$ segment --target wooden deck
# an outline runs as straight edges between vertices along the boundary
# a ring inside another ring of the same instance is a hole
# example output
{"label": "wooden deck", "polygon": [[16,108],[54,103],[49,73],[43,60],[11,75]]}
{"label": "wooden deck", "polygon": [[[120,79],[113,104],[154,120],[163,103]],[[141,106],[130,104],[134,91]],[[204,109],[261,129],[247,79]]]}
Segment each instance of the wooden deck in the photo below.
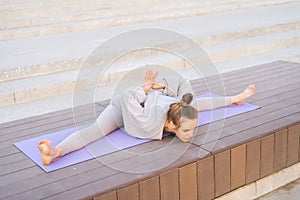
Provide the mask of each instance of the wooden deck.
{"label": "wooden deck", "polygon": [[[279,61],[223,74],[222,76],[227,95],[234,94],[241,91],[250,83],[255,83],[257,87],[257,93],[247,102],[262,106],[262,108],[248,113],[226,119],[222,129],[209,125],[200,127],[196,136],[189,148],[175,163],[154,172],[140,173],[126,173],[111,168],[94,159],[59,170],[47,174],[16,148],[12,144],[19,141],[75,126],[73,119],[72,110],[66,110],[12,122],[1,124],[0,133],[0,199],[66,199],[129,200],[160,199],[164,200],[189,199],[212,199],[244,185],[250,183],[296,163],[300,160],[299,146],[300,124],[300,64]],[[94,105],[79,107],[74,110],[81,115],[79,124],[85,124],[94,121],[96,117],[91,110],[95,108],[99,114],[109,102],[101,102]],[[169,136],[162,141],[154,141],[129,149],[136,152],[153,150],[168,142],[173,136]],[[132,157],[124,159],[121,152],[110,154],[105,159],[109,162],[126,164],[135,161]],[[195,80],[192,84],[197,94],[208,93],[203,80]],[[206,137],[207,130],[210,126],[209,135],[217,137]],[[147,163],[142,166],[146,167],[152,163]],[[164,158],[157,161],[164,162]]]}

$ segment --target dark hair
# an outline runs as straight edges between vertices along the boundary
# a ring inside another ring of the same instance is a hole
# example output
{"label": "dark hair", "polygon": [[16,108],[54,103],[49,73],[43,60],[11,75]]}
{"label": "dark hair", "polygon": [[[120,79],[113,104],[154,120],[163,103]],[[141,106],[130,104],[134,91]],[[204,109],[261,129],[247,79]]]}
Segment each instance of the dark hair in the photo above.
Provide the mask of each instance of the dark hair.
{"label": "dark hair", "polygon": [[192,106],[190,104],[193,99],[193,95],[191,93],[187,93],[183,95],[182,99],[178,102],[171,104],[167,113],[167,120],[173,122],[175,126],[179,126],[181,117],[184,117],[190,119],[196,119],[198,116],[198,111]]}

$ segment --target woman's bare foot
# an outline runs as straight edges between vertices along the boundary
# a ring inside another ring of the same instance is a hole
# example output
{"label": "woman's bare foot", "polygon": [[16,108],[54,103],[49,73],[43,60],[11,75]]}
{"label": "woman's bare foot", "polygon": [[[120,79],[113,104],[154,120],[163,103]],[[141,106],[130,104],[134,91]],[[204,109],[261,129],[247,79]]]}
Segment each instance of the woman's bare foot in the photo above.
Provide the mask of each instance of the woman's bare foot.
{"label": "woman's bare foot", "polygon": [[241,93],[232,97],[232,104],[238,105],[242,105],[245,101],[248,98],[252,96],[255,92],[256,86],[254,85],[249,85],[247,89],[246,89]]}
{"label": "woman's bare foot", "polygon": [[42,161],[44,165],[48,165],[51,164],[54,159],[61,156],[61,150],[57,147],[52,148],[51,146],[51,142],[48,140],[41,140],[38,145],[39,150],[40,150]]}

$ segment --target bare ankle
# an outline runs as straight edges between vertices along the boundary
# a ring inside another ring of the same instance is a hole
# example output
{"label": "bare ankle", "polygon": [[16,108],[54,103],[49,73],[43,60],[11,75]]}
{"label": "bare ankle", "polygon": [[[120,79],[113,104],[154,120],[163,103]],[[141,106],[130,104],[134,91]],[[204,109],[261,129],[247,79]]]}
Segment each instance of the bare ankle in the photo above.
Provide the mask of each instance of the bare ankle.
{"label": "bare ankle", "polygon": [[62,149],[61,148],[57,146],[58,147],[54,147],[52,150],[52,154],[53,158],[54,159],[58,158],[62,156]]}
{"label": "bare ankle", "polygon": [[231,104],[235,104],[237,102],[236,97],[237,96],[232,96],[231,99]]}

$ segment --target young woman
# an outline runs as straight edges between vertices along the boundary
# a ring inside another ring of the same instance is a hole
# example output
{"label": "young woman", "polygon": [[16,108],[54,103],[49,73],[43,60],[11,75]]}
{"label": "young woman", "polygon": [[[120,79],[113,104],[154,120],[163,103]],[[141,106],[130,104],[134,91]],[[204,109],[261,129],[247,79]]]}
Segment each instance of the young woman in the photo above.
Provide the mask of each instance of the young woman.
{"label": "young woman", "polygon": [[130,135],[138,138],[147,139],[162,139],[164,131],[174,133],[178,138],[184,142],[188,142],[193,137],[194,131],[197,125],[198,116],[198,112],[204,110],[208,110],[235,104],[243,104],[245,100],[254,94],[255,90],[255,86],[251,85],[240,94],[230,97],[213,97],[197,99],[196,103],[191,92],[191,86],[179,76],[169,82],[164,79],[164,83],[160,84],[156,82],[157,72],[154,74],[152,70],[148,69],[145,75],[141,86],[128,88],[121,94],[113,98],[109,106],[102,112],[94,123],[90,127],[79,130],[73,133],[56,146],[52,148],[50,140],[43,140],[39,142],[38,147],[40,151],[42,160],[45,165],[49,165],[53,160],[64,155],[82,148],[90,143],[95,141],[105,136],[120,127],[124,127],[125,131]]}

